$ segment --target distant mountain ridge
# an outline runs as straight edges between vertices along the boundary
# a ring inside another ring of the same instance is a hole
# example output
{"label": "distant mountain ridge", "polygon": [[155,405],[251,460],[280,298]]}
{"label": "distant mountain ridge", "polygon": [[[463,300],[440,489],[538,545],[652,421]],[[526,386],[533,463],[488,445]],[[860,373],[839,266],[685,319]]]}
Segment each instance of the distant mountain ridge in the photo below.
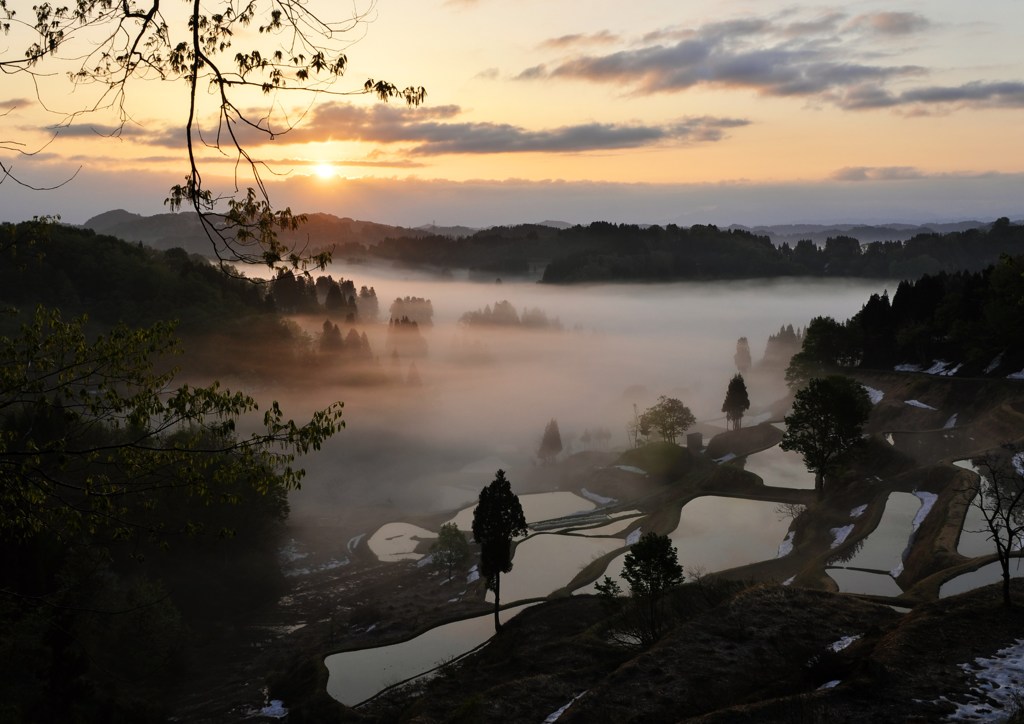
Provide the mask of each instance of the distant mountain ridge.
{"label": "distant mountain ridge", "polygon": [[[195,214],[190,212],[170,213],[145,216],[120,209],[106,212],[91,218],[81,225],[98,233],[106,234],[162,250],[179,247],[191,253],[210,255],[210,243]],[[294,247],[308,245],[307,252],[354,243],[372,247],[384,239],[398,237],[413,238],[427,236],[435,232],[356,220],[324,213],[308,213],[306,222],[296,232],[280,232],[281,239]]]}

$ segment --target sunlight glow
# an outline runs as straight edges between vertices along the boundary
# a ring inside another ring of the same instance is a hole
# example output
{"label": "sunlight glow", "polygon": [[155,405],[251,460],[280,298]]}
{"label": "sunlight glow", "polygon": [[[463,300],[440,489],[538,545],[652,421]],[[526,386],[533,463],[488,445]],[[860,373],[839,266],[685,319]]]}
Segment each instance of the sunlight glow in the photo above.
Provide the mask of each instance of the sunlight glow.
{"label": "sunlight glow", "polygon": [[321,162],[314,165],[312,169],[314,175],[322,180],[332,180],[337,174],[337,170],[330,162]]}

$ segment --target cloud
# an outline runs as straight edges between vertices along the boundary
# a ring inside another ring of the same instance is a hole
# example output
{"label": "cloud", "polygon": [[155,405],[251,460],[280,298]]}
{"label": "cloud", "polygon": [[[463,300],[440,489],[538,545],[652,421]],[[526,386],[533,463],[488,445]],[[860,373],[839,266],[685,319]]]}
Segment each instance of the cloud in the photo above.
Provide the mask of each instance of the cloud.
{"label": "cloud", "polygon": [[[641,95],[681,92],[700,87],[741,89],[772,97],[800,97],[852,110],[909,107],[911,113],[928,113],[927,107],[956,105],[980,108],[1015,108],[1024,106],[1024,84],[1013,80],[997,81],[978,80],[958,86],[908,87],[908,81],[928,75],[930,69],[914,64],[886,64],[877,44],[892,38],[925,32],[934,26],[926,16],[910,12],[881,12],[850,17],[838,10],[808,17],[792,9],[772,17],[753,17],[710,23],[694,28],[668,27],[644,35],[639,43],[610,53],[580,53],[556,63],[542,63],[524,70],[516,77],[521,80],[556,79],[577,80],[615,85]],[[895,90],[897,82],[904,90]]]}
{"label": "cloud", "polygon": [[642,147],[665,143],[680,144],[714,142],[722,139],[729,130],[750,124],[746,119],[705,117],[682,118],[662,125],[590,123],[535,130],[509,124],[482,122],[458,122],[454,120],[462,110],[456,106],[446,106],[411,108],[381,105],[367,107],[346,104],[319,107],[306,124],[288,135],[290,142],[310,142],[332,140],[350,140],[382,144],[405,144],[411,156],[474,153],[580,152]]}
{"label": "cloud", "polygon": [[847,28],[855,30],[865,30],[882,35],[907,35],[923,31],[931,27],[931,22],[925,17],[919,14],[907,12],[880,12],[878,13],[861,15],[854,18],[848,23]]}
{"label": "cloud", "polygon": [[955,86],[933,86],[916,88],[895,94],[878,85],[865,85],[850,90],[839,102],[844,108],[857,110],[893,107],[906,107],[915,112],[926,112],[930,106],[941,110],[947,107],[958,106],[980,108],[1024,108],[1024,82],[983,82],[977,81]]}
{"label": "cloud", "polygon": [[690,32],[673,32],[679,39],[671,44],[653,44],[603,55],[582,55],[564,62],[549,70],[539,66],[520,76],[526,78],[546,77],[581,79],[596,82],[610,82],[631,87],[640,94],[681,91],[698,86],[745,88],[770,96],[834,96],[866,82],[880,82],[921,74],[925,69],[909,65],[885,66],[859,61],[848,49],[817,37],[816,32],[835,29],[839,16],[829,15],[807,23],[779,24],[756,18],[709,24]]}
{"label": "cloud", "polygon": [[577,33],[564,35],[546,40],[541,43],[539,47],[551,49],[564,49],[584,45],[607,44],[619,41],[619,36],[605,30],[596,33],[586,34]]}
{"label": "cloud", "polygon": [[913,167],[893,166],[895,167],[848,167],[837,170],[830,178],[835,181],[879,181],[920,179],[928,177],[918,169]]}

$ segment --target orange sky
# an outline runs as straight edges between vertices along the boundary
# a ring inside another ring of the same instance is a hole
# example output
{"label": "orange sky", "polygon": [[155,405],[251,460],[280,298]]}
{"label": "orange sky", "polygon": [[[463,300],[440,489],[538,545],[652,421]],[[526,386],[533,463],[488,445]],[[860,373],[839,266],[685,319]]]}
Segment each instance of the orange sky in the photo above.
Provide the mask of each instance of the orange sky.
{"label": "orange sky", "polygon": [[[489,224],[540,220],[705,223],[805,221],[917,221],[1023,215],[1024,147],[1019,130],[1024,109],[1024,61],[1017,38],[1024,27],[1024,2],[996,0],[979,5],[950,0],[890,3],[850,2],[842,5],[652,0],[635,3],[625,15],[619,2],[570,3],[565,0],[503,2],[496,0],[379,0],[348,34],[350,66],[336,90],[356,90],[367,76],[427,87],[427,102],[417,109],[364,97],[281,93],[240,97],[240,105],[279,129],[295,122],[295,130],[275,137],[243,136],[253,154],[266,162],[274,200],[297,208],[395,223]],[[167,188],[185,175],[182,128],[188,104],[185,84],[145,79],[131,82],[125,107],[130,120],[118,139],[104,136],[117,120],[103,111],[76,117],[45,145],[67,113],[93,104],[97,88],[72,88],[56,74],[36,79],[9,74],[2,159],[31,185],[53,185],[80,168],[75,180],[55,192],[29,192],[7,181],[0,191],[0,216],[13,221],[33,213],[60,213],[73,222],[116,206],[143,213],[160,212]],[[208,152],[203,179],[229,193],[235,158]],[[77,54],[68,48],[65,63],[46,66],[54,72],[73,67]],[[213,138],[210,106],[204,109],[208,141]],[[14,153],[16,142],[24,150],[43,150],[30,158]],[[5,58],[16,52],[19,35],[13,32]]]}

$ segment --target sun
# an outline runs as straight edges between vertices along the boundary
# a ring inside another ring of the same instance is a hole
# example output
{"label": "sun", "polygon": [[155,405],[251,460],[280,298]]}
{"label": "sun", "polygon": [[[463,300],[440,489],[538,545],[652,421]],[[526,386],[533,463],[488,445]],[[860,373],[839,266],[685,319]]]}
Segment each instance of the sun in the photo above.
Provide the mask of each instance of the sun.
{"label": "sun", "polygon": [[322,180],[329,180],[335,177],[337,173],[336,168],[330,162],[321,162],[313,165],[313,174]]}

